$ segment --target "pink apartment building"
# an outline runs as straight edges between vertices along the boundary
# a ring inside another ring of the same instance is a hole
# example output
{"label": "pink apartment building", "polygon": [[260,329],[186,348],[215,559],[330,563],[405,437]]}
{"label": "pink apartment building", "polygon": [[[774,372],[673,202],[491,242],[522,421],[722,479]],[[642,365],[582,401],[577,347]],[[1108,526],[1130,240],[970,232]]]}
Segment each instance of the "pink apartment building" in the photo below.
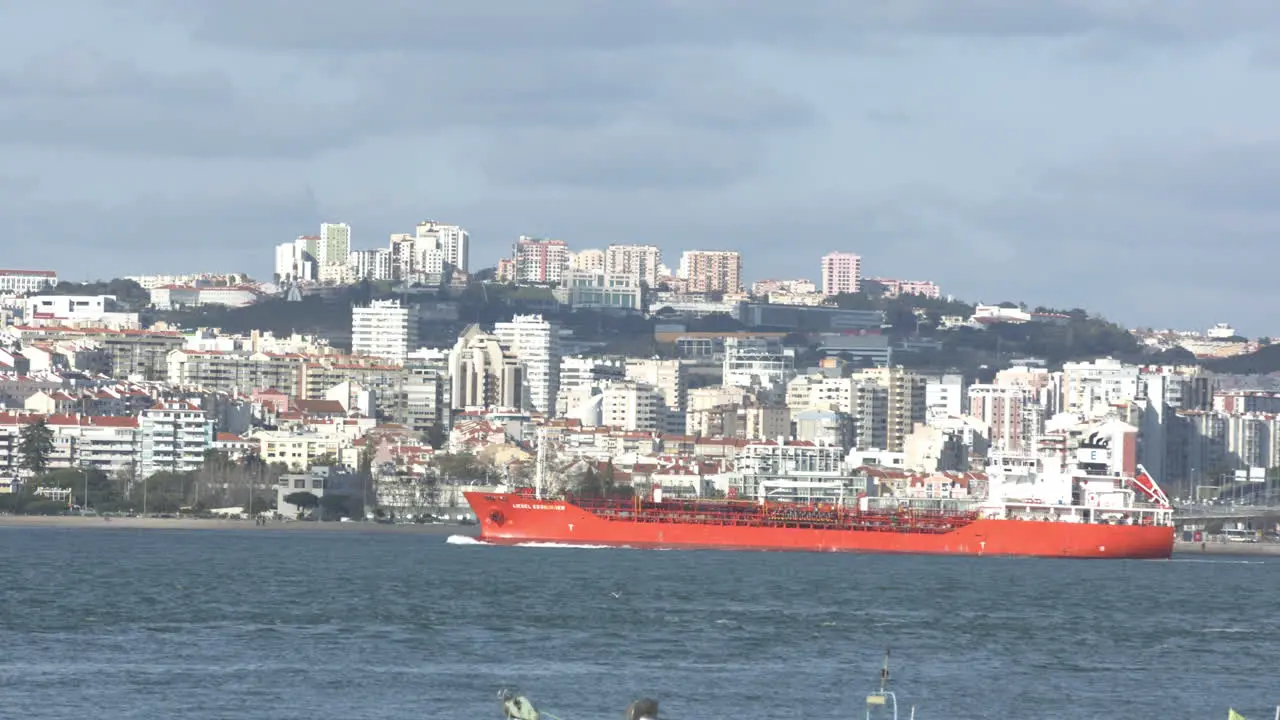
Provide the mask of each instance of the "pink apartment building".
{"label": "pink apartment building", "polygon": [[833,252],[822,257],[822,290],[824,295],[832,296],[842,293],[858,293],[861,288],[861,257],[855,253]]}

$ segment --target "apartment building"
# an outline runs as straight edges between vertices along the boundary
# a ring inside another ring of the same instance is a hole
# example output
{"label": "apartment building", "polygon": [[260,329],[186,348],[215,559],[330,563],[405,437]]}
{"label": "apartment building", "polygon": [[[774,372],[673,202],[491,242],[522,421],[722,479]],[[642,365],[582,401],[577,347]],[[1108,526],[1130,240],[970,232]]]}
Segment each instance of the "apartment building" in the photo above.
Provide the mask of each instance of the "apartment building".
{"label": "apartment building", "polygon": [[591,273],[606,273],[606,252],[599,249],[585,249],[580,251],[569,253],[569,270]]}
{"label": "apartment building", "polygon": [[212,447],[214,435],[214,426],[205,410],[191,403],[180,401],[162,401],[153,407],[143,411],[139,417],[140,444],[137,465],[139,477],[146,477],[158,472],[187,472],[199,468],[203,461],[205,451]]}
{"label": "apartment building", "polygon": [[657,432],[664,426],[666,410],[665,400],[657,389],[648,384],[627,380],[607,382],[600,397],[600,411],[601,425],[628,431]]}
{"label": "apartment building", "polygon": [[716,292],[734,294],[742,292],[742,257],[738,251],[715,251],[696,250],[683,252],[678,276],[685,281],[687,293],[705,293]]}
{"label": "apartment building", "polygon": [[470,325],[459,337],[448,357],[451,402],[453,411],[473,408],[496,408],[511,409],[520,408],[524,394],[524,372],[518,359],[494,334],[483,332],[478,325]]}
{"label": "apartment building", "polygon": [[28,270],[0,269],[0,295],[24,295],[58,285],[58,278],[56,272],[48,270]]}
{"label": "apartment building", "polygon": [[397,300],[373,300],[369,305],[352,307],[352,349],[355,354],[379,358],[398,365],[403,365],[409,353],[418,348],[419,319],[417,305],[403,305]]}
{"label": "apartment building", "polygon": [[900,367],[888,367],[859,370],[852,375],[853,380],[867,380],[885,391],[885,445],[880,448],[892,452],[903,452],[904,438],[913,432],[915,424],[927,422],[926,397],[927,379]]}
{"label": "apartment building", "polygon": [[604,259],[605,271],[612,274],[635,276],[652,289],[658,284],[659,270],[661,263],[661,252],[658,247],[650,245],[614,244],[607,248]]}
{"label": "apartment building", "polygon": [[21,467],[20,436],[25,425],[44,419],[53,434],[54,448],[48,460],[50,468],[92,467],[111,475],[125,472],[137,463],[139,446],[139,419],[134,416],[95,416],[72,413],[45,414],[22,412],[0,412],[0,473],[14,474]]}
{"label": "apartment building", "polygon": [[554,414],[559,385],[561,351],[558,332],[555,326],[540,315],[515,315],[511,321],[495,323],[494,334],[504,346],[510,349],[524,369],[523,389],[528,393],[521,407],[543,413],[549,416]]}
{"label": "apartment building", "polygon": [[861,291],[862,285],[862,264],[860,255],[847,252],[833,252],[823,256],[821,263],[821,274],[822,294],[832,296],[844,293],[857,293]]}
{"label": "apartment building", "polygon": [[307,360],[307,356],[299,354],[245,353],[177,349],[169,352],[166,363],[168,384],[176,387],[233,393],[250,393],[257,389],[276,388],[292,394],[298,391],[300,370]]}
{"label": "apartment building", "polygon": [[562,240],[533,238],[528,236],[520,236],[515,245],[513,254],[514,264],[514,281],[518,283],[530,283],[547,284],[560,282],[568,268],[569,252],[567,243]]}

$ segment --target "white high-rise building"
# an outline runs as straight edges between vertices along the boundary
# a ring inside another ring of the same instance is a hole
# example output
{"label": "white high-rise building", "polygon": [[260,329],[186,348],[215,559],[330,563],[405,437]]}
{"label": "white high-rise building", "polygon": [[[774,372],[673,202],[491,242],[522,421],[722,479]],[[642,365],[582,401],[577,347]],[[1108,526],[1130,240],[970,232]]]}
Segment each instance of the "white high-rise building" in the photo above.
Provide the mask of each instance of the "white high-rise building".
{"label": "white high-rise building", "polygon": [[351,227],[345,223],[322,223],[315,253],[316,259],[321,268],[333,265],[346,265],[349,259],[351,248]]}
{"label": "white high-rise building", "polygon": [[404,364],[409,352],[418,348],[418,315],[416,306],[402,306],[398,300],[374,300],[367,306],[355,306],[352,311],[352,350],[356,354],[378,357],[397,364]]}
{"label": "white high-rise building", "polygon": [[661,429],[666,410],[662,394],[655,388],[647,384],[628,380],[617,380],[609,382],[604,388],[601,399],[601,425],[627,431],[653,432]]}
{"label": "white high-rise building", "polygon": [[392,254],[390,249],[384,248],[376,248],[378,249],[354,251],[350,254],[349,264],[356,279],[360,280],[381,281],[393,279],[392,270]]}
{"label": "white high-rise building", "polygon": [[554,326],[540,315],[516,315],[511,322],[495,323],[494,334],[515,355],[524,369],[524,386],[527,392],[526,401],[531,409],[551,416],[555,413],[559,382],[561,353],[558,335]]}
{"label": "white high-rise building", "polygon": [[293,241],[277,245],[275,251],[275,278],[277,282],[291,281],[296,282],[313,281],[317,279],[316,255],[319,238],[315,236],[300,236]]}
{"label": "white high-rise building", "polygon": [[659,267],[661,260],[661,252],[658,247],[650,245],[638,245],[617,244],[608,246],[605,255],[605,269],[607,273],[636,275],[651,288],[656,286],[659,275]]}
{"label": "white high-rise building", "polygon": [[469,272],[469,234],[459,226],[442,224],[431,221],[424,221],[417,225],[414,236],[418,253],[438,252],[440,261],[451,265],[463,272]]}
{"label": "white high-rise building", "polygon": [[965,414],[966,402],[966,388],[963,375],[953,374],[928,378],[925,389],[925,396],[926,412],[930,422],[936,419],[941,420],[958,417]]}
{"label": "white high-rise building", "polygon": [[625,366],[626,379],[644,384],[656,390],[661,396],[666,407],[664,419],[667,424],[661,428],[667,432],[680,433],[684,431],[687,400],[687,371],[685,366],[680,360],[672,359],[665,360],[655,359],[629,359]]}
{"label": "white high-rise building", "polygon": [[206,411],[195,405],[184,401],[165,401],[141,412],[139,419],[140,451],[136,475],[141,478],[160,472],[184,473],[199,468],[203,461],[205,452],[212,446],[214,425]]}

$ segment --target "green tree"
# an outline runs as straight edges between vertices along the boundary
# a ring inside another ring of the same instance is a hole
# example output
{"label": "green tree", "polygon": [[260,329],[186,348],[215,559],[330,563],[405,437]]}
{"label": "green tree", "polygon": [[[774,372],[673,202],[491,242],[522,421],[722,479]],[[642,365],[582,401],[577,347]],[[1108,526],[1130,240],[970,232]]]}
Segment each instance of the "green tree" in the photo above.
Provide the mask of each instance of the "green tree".
{"label": "green tree", "polygon": [[304,512],[316,509],[320,504],[320,498],[314,494],[308,491],[300,491],[288,494],[284,498],[284,502],[298,508],[299,517]]}
{"label": "green tree", "polygon": [[53,431],[48,425],[45,419],[41,419],[27,425],[22,428],[19,435],[19,446],[20,466],[35,475],[43,474],[48,466],[49,459],[54,449],[54,438]]}
{"label": "green tree", "polygon": [[131,490],[128,500],[129,507],[148,513],[174,513],[187,504],[188,498],[193,496],[193,491],[197,481],[193,472],[179,473],[165,471],[156,473],[148,477],[144,481],[135,483]]}
{"label": "green tree", "polygon": [[40,477],[40,484],[44,486],[70,489],[73,494],[73,503],[85,507],[92,507],[102,511],[114,511],[120,503],[119,486],[106,474],[96,467],[62,469],[51,471]]}
{"label": "green tree", "polygon": [[352,517],[358,514],[358,509],[360,505],[359,498],[343,494],[327,494],[319,498],[318,505],[321,511],[321,518],[327,520],[335,520],[344,517]]}
{"label": "green tree", "polygon": [[436,455],[433,462],[441,476],[472,480],[485,477],[485,471],[478,459],[471,453],[464,452],[455,454],[451,453],[443,453]]}

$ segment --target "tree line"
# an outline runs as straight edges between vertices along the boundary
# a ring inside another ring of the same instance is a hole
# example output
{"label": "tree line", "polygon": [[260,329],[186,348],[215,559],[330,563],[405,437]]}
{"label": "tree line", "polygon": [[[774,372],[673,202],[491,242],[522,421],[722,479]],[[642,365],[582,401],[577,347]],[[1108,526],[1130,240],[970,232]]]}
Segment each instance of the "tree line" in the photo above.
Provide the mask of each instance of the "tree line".
{"label": "tree line", "polygon": [[[274,487],[288,468],[282,464],[267,464],[251,453],[233,461],[224,451],[207,450],[199,469],[186,472],[160,472],[140,478],[132,465],[111,475],[96,467],[50,468],[50,462],[55,450],[53,431],[43,419],[23,426],[17,443],[18,467],[25,471],[26,478],[18,492],[0,496],[0,511],[28,514],[53,514],[65,512],[70,505],[102,512],[176,513],[184,509],[196,512],[213,508],[241,507],[255,512],[272,508],[276,505]],[[35,492],[39,487],[70,490],[70,501],[52,500]]]}

